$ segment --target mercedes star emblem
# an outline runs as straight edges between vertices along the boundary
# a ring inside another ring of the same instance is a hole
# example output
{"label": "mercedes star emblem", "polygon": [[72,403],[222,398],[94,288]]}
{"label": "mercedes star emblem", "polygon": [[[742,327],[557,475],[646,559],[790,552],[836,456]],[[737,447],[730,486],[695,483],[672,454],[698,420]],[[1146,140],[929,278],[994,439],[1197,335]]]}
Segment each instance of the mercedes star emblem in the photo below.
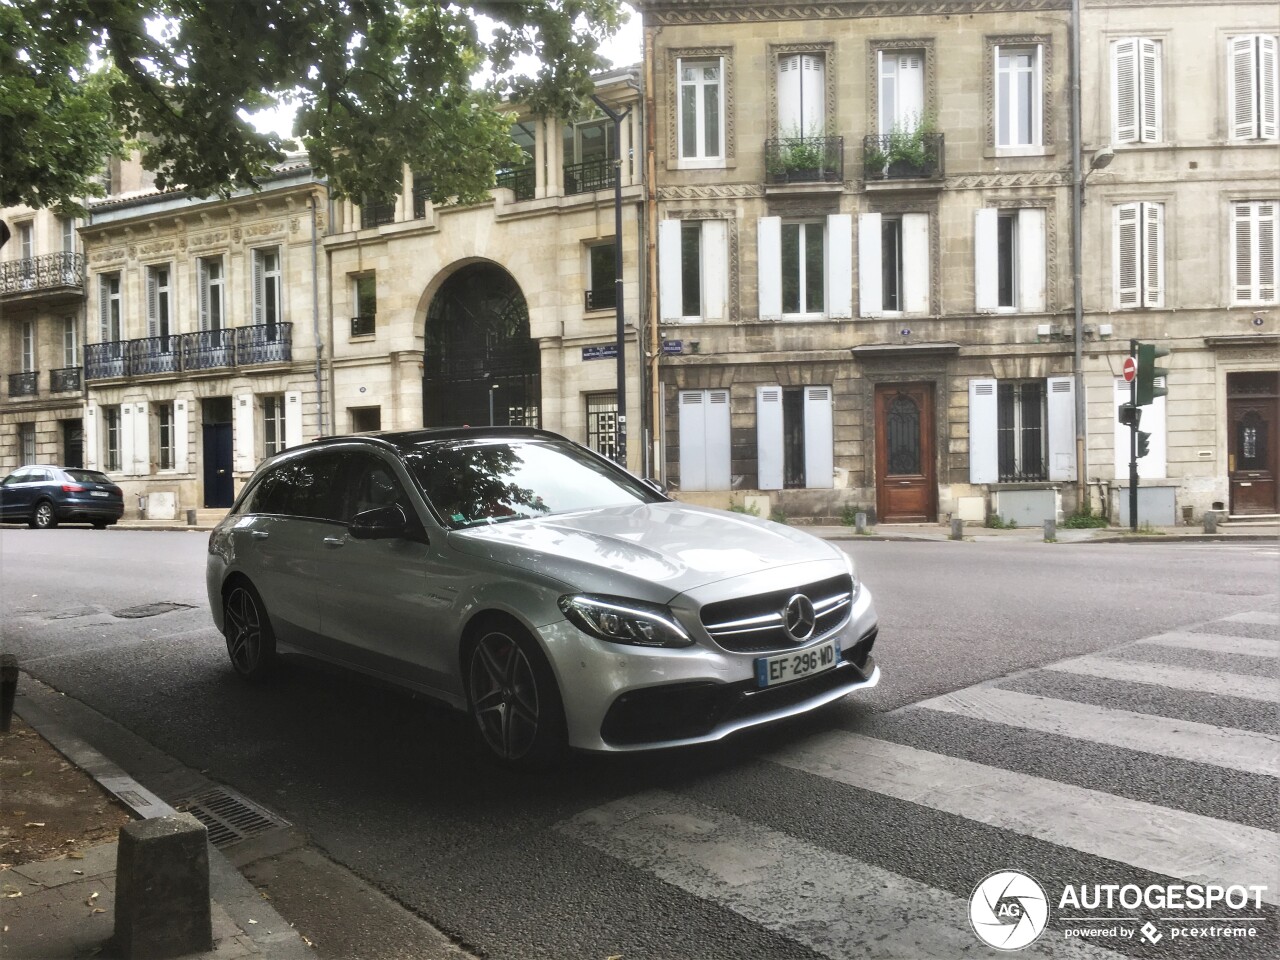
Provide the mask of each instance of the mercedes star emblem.
{"label": "mercedes star emblem", "polygon": [[802,594],[796,594],[789,599],[783,609],[782,614],[786,631],[795,642],[802,642],[810,638],[814,632],[816,621],[816,614],[813,604],[809,598]]}

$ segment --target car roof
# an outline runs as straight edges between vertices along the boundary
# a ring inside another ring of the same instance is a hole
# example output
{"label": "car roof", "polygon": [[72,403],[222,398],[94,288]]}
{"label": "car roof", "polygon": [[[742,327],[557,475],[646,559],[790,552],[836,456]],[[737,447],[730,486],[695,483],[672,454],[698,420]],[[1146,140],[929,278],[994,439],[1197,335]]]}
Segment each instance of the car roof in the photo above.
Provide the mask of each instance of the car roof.
{"label": "car roof", "polygon": [[538,428],[510,426],[496,427],[446,427],[356,434],[327,437],[284,451],[293,453],[303,449],[312,449],[342,443],[362,442],[377,446],[389,446],[401,453],[408,452],[426,443],[482,439],[539,439],[561,441],[565,440],[564,436]]}

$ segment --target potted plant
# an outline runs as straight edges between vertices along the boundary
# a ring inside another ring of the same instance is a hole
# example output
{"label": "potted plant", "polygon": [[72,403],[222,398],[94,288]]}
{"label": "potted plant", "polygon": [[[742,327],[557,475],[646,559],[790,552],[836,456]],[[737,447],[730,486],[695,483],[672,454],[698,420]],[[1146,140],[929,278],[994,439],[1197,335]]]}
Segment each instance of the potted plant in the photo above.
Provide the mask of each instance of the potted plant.
{"label": "potted plant", "polygon": [[806,136],[798,129],[790,132],[787,137],[779,139],[776,153],[769,158],[768,172],[782,180],[800,182],[821,180],[826,167],[826,140],[822,137]]}
{"label": "potted plant", "polygon": [[918,178],[931,176],[936,168],[935,149],[931,135],[937,132],[936,122],[930,114],[922,117],[912,117],[896,123],[889,136],[885,159],[884,176],[893,179]]}

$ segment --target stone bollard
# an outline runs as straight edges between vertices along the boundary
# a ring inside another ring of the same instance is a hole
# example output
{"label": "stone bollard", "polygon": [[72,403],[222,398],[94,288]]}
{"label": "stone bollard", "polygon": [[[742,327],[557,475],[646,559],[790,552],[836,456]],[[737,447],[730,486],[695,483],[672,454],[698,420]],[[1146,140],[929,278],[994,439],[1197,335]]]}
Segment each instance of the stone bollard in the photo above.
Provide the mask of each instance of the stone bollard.
{"label": "stone bollard", "polygon": [[1044,539],[1047,542],[1056,541],[1056,521],[1052,519],[1047,519],[1043,521]]}
{"label": "stone bollard", "polygon": [[19,674],[18,664],[15,656],[11,654],[2,654],[0,658],[0,732],[8,732],[10,728]]}
{"label": "stone bollard", "polygon": [[195,526],[197,522],[197,511],[194,509],[188,509],[186,512],[186,522],[188,526]]}
{"label": "stone bollard", "polygon": [[959,541],[964,539],[963,534],[963,520],[959,518],[951,518],[951,528],[950,539]]}
{"label": "stone bollard", "polygon": [[855,516],[855,533],[861,535],[866,534],[867,530],[867,516],[865,512],[858,512]]}
{"label": "stone bollard", "polygon": [[1205,534],[1216,534],[1218,525],[1219,516],[1217,511],[1208,510],[1203,513],[1203,530]]}
{"label": "stone bollard", "polygon": [[190,813],[182,813],[130,823],[120,830],[118,846],[113,950],[127,960],[161,960],[189,953],[210,951],[213,945],[210,900],[209,864],[206,828]]}

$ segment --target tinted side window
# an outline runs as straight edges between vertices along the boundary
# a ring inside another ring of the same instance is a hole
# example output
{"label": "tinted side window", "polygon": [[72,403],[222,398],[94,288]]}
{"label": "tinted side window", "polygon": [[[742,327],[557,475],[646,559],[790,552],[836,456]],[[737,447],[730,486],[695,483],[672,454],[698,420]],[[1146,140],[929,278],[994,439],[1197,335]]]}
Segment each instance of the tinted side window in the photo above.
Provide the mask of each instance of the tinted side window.
{"label": "tinted side window", "polygon": [[330,520],[341,520],[341,491],[337,482],[342,456],[336,453],[322,453],[294,459],[280,465],[273,475],[274,482],[269,494],[270,509],[263,511],[303,518]]}
{"label": "tinted side window", "polygon": [[390,465],[376,455],[367,453],[355,453],[350,455],[346,484],[346,494],[342,520],[349,523],[358,514],[381,507],[398,504],[404,508],[407,516],[412,514],[403,488]]}

